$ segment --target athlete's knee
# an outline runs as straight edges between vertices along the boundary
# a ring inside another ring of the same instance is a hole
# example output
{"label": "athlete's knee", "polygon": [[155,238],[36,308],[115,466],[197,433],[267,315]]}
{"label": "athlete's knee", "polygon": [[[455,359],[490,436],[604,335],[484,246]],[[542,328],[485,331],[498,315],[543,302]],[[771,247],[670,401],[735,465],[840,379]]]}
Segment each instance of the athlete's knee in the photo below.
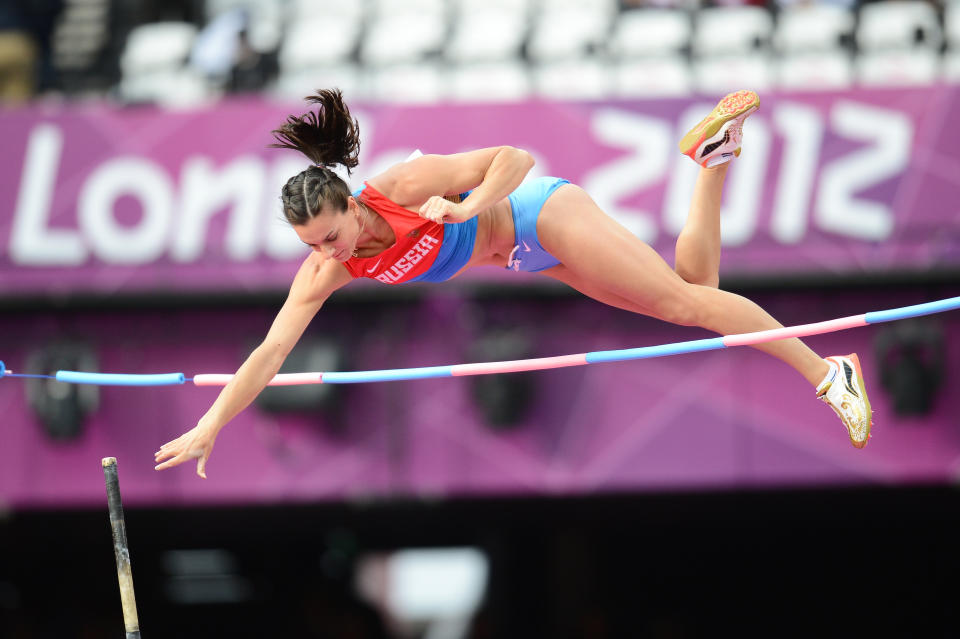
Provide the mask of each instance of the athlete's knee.
{"label": "athlete's knee", "polygon": [[685,268],[682,264],[677,264],[675,270],[680,277],[687,283],[714,288],[719,288],[719,275],[714,271],[705,272],[701,271],[700,272]]}

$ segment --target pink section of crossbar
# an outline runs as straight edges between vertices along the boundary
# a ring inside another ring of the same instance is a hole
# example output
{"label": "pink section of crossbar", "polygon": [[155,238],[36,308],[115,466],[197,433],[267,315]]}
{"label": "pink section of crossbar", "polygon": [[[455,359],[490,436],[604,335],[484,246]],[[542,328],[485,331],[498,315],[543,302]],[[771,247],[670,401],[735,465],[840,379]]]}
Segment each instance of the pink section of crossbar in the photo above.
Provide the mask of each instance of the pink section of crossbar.
{"label": "pink section of crossbar", "polygon": [[462,376],[486,374],[516,372],[536,370],[583,365],[587,364],[586,353],[579,354],[533,359],[455,365],[451,366],[451,376]]}
{"label": "pink section of crossbar", "polygon": [[867,325],[865,314],[861,314],[822,322],[749,333],[724,336],[722,340],[725,346],[731,347],[736,346],[750,345],[782,339],[827,333]]}
{"label": "pink section of crossbar", "polygon": [[[268,384],[268,386],[301,385],[322,383],[322,373],[318,372],[313,372],[309,373],[277,374]],[[234,375],[230,374],[198,374],[193,377],[194,386],[224,386],[231,381]]]}

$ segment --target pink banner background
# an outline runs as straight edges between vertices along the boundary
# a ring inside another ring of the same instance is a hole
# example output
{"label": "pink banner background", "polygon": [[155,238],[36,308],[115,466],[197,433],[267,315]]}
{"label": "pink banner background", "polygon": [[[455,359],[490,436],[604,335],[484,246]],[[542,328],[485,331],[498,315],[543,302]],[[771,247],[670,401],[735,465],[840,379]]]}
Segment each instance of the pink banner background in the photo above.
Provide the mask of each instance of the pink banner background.
{"label": "pink banner background", "polygon": [[[5,112],[0,121],[0,294],[54,294],[272,290],[286,287],[305,251],[279,216],[279,186],[307,164],[297,153],[266,148],[271,130],[302,105],[234,99],[203,110],[168,112],[148,108],[120,110],[106,105],[38,106]],[[744,153],[728,180],[724,218],[724,274],[743,276],[874,274],[897,270],[952,270],[960,266],[960,228],[956,201],[960,201],[960,163],[956,158],[960,114],[955,87],[904,90],[858,90],[841,93],[763,96],[762,109],[746,123]],[[533,173],[560,175],[584,186],[602,206],[669,259],[688,204],[696,167],[677,152],[675,142],[691,121],[711,107],[711,101],[669,100],[644,102],[566,103],[533,102],[507,105],[406,107],[354,104],[362,132],[361,162],[351,181],[354,186],[415,150],[442,153],[507,143],[530,150],[539,159]],[[527,282],[495,268],[471,274],[472,278]]]}

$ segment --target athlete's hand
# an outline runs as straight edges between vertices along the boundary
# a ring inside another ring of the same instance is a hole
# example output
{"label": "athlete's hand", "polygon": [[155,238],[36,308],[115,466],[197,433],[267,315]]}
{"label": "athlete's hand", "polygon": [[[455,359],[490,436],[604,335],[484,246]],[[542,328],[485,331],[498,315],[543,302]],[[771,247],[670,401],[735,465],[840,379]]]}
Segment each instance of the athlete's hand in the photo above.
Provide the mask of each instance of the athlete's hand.
{"label": "athlete's hand", "polygon": [[163,445],[155,454],[155,460],[158,464],[154,470],[163,470],[193,459],[197,459],[197,474],[202,478],[206,479],[205,468],[206,462],[210,455],[217,435],[217,429],[211,427],[201,420],[197,426],[175,439]]}
{"label": "athlete's hand", "polygon": [[471,218],[472,214],[461,204],[454,203],[440,196],[432,196],[429,200],[420,207],[419,214],[422,217],[438,223],[461,223]]}

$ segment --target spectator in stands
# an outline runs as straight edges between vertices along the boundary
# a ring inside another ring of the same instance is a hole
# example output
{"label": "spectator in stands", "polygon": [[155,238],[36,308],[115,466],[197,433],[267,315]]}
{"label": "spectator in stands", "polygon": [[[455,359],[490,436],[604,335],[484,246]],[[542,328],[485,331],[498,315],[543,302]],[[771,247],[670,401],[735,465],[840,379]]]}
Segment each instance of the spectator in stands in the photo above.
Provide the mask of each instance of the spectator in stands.
{"label": "spectator in stands", "polygon": [[237,45],[227,88],[230,93],[250,93],[262,91],[278,73],[278,61],[275,53],[262,53],[251,46],[248,36],[248,29],[243,29],[237,35]]}
{"label": "spectator in stands", "polygon": [[24,102],[34,95],[36,80],[36,69],[38,57],[36,44],[32,37],[26,32],[17,30],[0,30],[0,101],[9,103],[14,102]]}
{"label": "spectator in stands", "polygon": [[276,76],[278,69],[276,53],[263,53],[252,47],[248,37],[250,22],[250,12],[242,8],[236,8],[219,15],[203,28],[196,38],[190,57],[190,65],[205,75],[208,80],[232,93],[256,92],[265,89],[268,83]]}
{"label": "spectator in stands", "polygon": [[50,62],[50,37],[54,20],[62,7],[62,0],[34,0],[30,2],[0,2],[0,102],[22,102],[33,96],[38,90],[49,88],[53,83]]}
{"label": "spectator in stands", "polygon": [[190,55],[189,64],[213,82],[222,85],[228,83],[238,52],[240,35],[247,28],[249,21],[249,13],[244,8],[236,8],[220,14],[203,27],[195,39]]}

